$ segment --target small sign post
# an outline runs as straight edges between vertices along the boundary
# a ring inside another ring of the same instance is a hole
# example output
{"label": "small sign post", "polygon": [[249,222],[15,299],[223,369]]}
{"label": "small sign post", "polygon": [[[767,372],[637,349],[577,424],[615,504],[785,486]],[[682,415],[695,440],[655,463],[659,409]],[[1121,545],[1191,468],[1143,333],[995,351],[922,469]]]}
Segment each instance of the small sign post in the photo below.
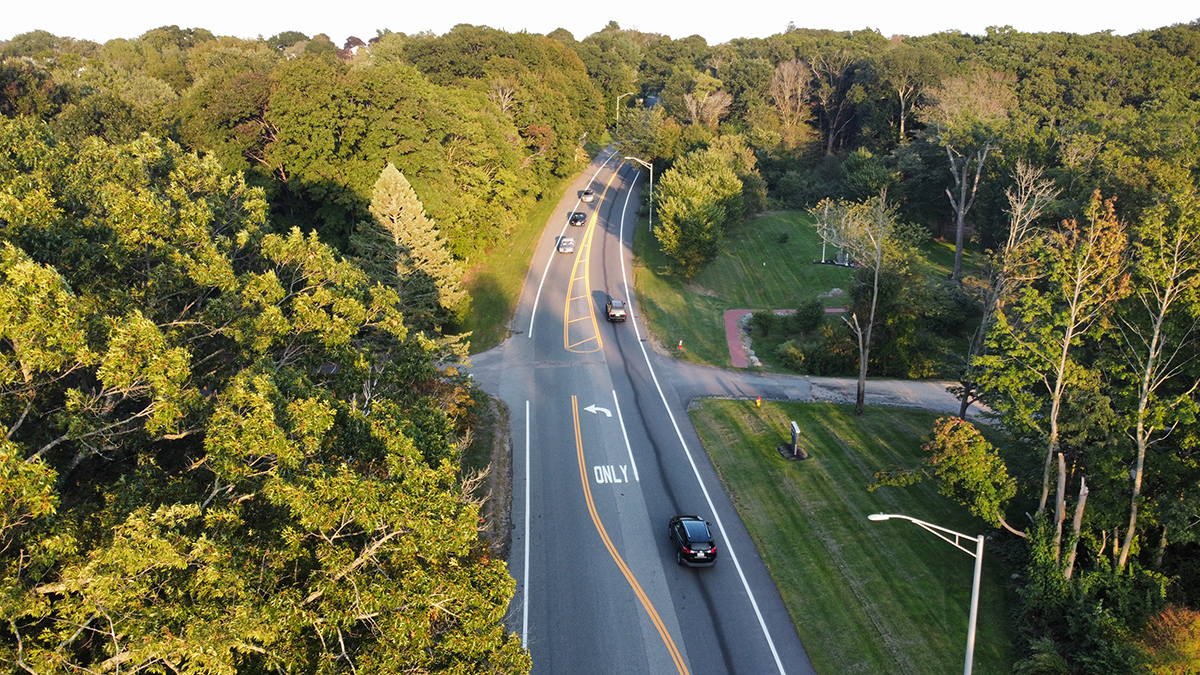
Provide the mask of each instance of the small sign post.
{"label": "small sign post", "polygon": [[791,421],[790,428],[791,426],[791,440],[793,457],[798,456],[798,445],[800,433],[799,427],[795,421]]}

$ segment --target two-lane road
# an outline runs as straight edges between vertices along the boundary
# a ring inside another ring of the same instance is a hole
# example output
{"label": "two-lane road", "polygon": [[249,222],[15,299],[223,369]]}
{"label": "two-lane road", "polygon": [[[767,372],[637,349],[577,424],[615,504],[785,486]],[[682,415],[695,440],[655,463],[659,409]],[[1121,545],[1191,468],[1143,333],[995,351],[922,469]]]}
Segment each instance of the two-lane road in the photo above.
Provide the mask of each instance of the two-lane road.
{"label": "two-lane road", "polygon": [[[535,674],[586,673],[812,673],[812,669],[775,587],[702,449],[681,402],[647,347],[629,281],[629,256],[641,182],[639,174],[619,157],[604,153],[595,162],[578,187],[593,187],[598,195],[591,205],[565,199],[540,241],[513,324],[518,332],[502,346],[473,358],[472,374],[484,389],[505,401],[511,412],[514,451],[513,538],[509,567],[518,583],[509,622],[532,652]],[[708,569],[678,567],[665,531],[668,518],[681,512],[709,519],[718,538],[718,564]],[[604,304],[611,296],[629,302],[629,321],[610,325],[604,318]],[[584,211],[589,215],[582,228],[566,224],[569,211]],[[556,253],[560,236],[575,238],[575,254]]]}

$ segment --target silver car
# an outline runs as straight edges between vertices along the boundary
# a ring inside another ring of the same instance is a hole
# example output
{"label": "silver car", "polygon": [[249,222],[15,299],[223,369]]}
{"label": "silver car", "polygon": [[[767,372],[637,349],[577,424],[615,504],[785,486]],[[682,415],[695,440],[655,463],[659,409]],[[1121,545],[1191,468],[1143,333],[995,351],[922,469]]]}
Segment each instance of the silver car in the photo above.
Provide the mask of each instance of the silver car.
{"label": "silver car", "polygon": [[557,250],[561,253],[574,253],[575,242],[573,238],[568,237],[564,237],[559,240]]}

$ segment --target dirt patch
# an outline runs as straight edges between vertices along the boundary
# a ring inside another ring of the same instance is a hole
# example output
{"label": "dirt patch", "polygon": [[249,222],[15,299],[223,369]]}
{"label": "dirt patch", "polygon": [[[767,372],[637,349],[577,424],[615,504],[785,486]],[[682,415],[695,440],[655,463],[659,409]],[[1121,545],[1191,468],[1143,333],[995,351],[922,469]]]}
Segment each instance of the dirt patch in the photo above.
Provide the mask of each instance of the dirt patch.
{"label": "dirt patch", "polygon": [[490,460],[488,474],[480,490],[484,495],[484,500],[480,508],[479,536],[487,542],[493,557],[507,560],[511,544],[512,528],[511,522],[512,470],[512,444],[510,430],[510,417],[507,407],[497,398],[487,396],[487,413],[480,422],[489,426],[490,442]]}
{"label": "dirt patch", "polygon": [[793,454],[792,445],[790,444],[782,444],[777,446],[777,451],[783,459],[791,461],[808,459],[809,454],[803,447],[797,448],[797,453]]}
{"label": "dirt patch", "polygon": [[643,341],[648,343],[653,351],[658,355],[672,358],[676,358],[675,350],[669,349],[653,334],[647,324],[642,323],[641,327],[644,331]]}
{"label": "dirt patch", "polygon": [[719,297],[715,291],[706,288],[694,283],[688,283],[688,289],[689,291],[698,295],[709,297]]}

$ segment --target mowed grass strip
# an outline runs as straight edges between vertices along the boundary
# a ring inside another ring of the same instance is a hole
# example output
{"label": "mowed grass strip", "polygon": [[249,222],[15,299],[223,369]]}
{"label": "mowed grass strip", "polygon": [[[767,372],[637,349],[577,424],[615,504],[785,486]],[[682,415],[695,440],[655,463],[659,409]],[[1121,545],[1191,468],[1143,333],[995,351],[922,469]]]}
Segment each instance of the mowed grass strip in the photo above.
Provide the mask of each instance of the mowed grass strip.
{"label": "mowed grass strip", "polygon": [[[961,507],[937,494],[931,483],[866,491],[876,471],[900,465],[911,467],[921,460],[920,445],[928,439],[937,414],[900,408],[868,407],[863,417],[854,416],[852,406],[764,401],[760,408],[751,401],[703,400],[690,409],[691,418],[780,592],[817,673],[824,675],[864,673],[946,674],[963,668],[974,558],[907,521],[869,522],[866,516],[879,512],[905,514],[974,536],[992,529]],[[1006,573],[986,549],[975,652],[975,673],[1010,673],[1013,660],[1005,586]],[[775,448],[790,439],[789,421],[796,420],[811,458],[804,461],[783,460]]]}
{"label": "mowed grass strip", "polygon": [[566,213],[554,213],[566,191],[578,176],[578,173],[562,179],[548,190],[512,234],[508,236],[504,244],[488,251],[483,258],[464,278],[464,283],[472,298],[472,310],[463,327],[463,332],[470,331],[470,353],[483,352],[497,345],[508,337],[508,323],[515,311],[526,275],[539,238],[548,222],[559,217],[566,219]]}
{"label": "mowed grass strip", "polygon": [[[806,212],[783,211],[763,215],[735,226],[727,235],[723,252],[690,283],[673,271],[670,261],[661,251],[657,241],[649,232],[645,219],[640,219],[634,240],[635,263],[634,278],[643,320],[654,337],[684,360],[726,367],[731,366],[722,318],[728,309],[795,309],[800,303],[836,288],[848,289],[851,269],[813,263],[821,258],[821,242]],[[843,307],[845,299],[831,298],[824,301],[827,307]],[[832,258],[836,251],[827,250],[828,257]],[[676,349],[681,339],[684,350]]]}

